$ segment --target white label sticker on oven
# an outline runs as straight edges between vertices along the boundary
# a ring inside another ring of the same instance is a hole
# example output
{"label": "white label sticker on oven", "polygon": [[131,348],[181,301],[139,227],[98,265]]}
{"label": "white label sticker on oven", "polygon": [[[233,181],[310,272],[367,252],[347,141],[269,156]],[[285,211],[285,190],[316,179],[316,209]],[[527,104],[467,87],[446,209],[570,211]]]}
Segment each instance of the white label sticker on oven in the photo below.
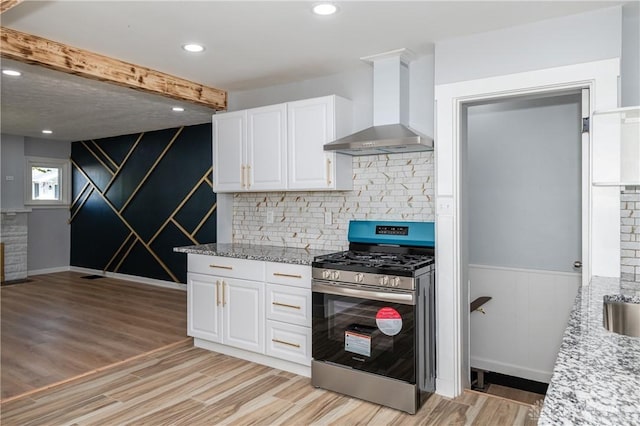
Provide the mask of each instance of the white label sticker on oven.
{"label": "white label sticker on oven", "polygon": [[345,350],[354,353],[366,356],[370,356],[371,352],[371,337],[366,335],[360,334],[347,330],[345,333]]}
{"label": "white label sticker on oven", "polygon": [[398,311],[390,307],[384,307],[379,310],[376,315],[376,323],[381,332],[386,335],[391,336],[397,335],[401,331],[402,327],[402,319]]}

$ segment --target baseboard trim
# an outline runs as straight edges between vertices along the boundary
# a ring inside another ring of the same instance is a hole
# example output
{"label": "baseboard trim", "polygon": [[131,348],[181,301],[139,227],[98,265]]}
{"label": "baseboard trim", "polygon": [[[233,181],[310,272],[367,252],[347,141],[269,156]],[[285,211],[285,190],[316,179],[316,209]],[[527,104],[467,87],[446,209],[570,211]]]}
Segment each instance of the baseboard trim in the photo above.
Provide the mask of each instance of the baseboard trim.
{"label": "baseboard trim", "polygon": [[70,271],[70,267],[68,266],[64,266],[62,267],[57,267],[34,270],[32,270],[28,271],[27,275],[30,276],[40,275],[54,273]]}
{"label": "baseboard trim", "polygon": [[128,281],[144,284],[186,291],[187,287],[187,284],[178,283],[155,279],[125,274],[80,267],[75,266],[71,266],[68,270],[92,275],[96,275]]}

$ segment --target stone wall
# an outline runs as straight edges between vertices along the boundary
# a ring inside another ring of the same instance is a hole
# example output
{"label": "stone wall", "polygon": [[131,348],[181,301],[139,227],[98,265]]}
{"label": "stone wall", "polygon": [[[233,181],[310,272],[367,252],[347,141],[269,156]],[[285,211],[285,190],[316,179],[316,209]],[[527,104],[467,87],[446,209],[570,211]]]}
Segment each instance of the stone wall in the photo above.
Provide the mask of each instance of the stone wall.
{"label": "stone wall", "polygon": [[[345,249],[348,245],[347,238],[348,222],[353,219],[367,220],[435,221],[434,200],[434,169],[433,152],[412,153],[353,157],[353,190],[340,192],[284,192],[234,193],[233,238],[234,243],[261,244],[336,251]],[[325,225],[325,213],[331,213],[331,225]],[[267,223],[267,212],[273,212],[274,223]]]}
{"label": "stone wall", "polygon": [[0,235],[2,243],[4,243],[4,277],[5,281],[9,281],[23,279],[27,278],[27,248],[28,222],[27,213],[21,212],[14,213],[9,211],[9,213],[3,212],[1,215]]}
{"label": "stone wall", "polygon": [[626,188],[621,194],[621,280],[625,286],[633,286],[640,289],[640,186]]}

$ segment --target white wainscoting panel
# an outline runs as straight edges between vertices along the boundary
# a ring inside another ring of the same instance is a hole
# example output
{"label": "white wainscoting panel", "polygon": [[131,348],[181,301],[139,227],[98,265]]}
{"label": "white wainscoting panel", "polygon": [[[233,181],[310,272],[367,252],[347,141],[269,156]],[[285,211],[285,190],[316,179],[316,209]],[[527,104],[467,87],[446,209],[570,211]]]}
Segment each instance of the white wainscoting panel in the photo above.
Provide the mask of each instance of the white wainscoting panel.
{"label": "white wainscoting panel", "polygon": [[474,312],[470,316],[471,367],[548,383],[552,375],[553,369],[574,300],[581,282],[581,274],[573,273],[505,268],[481,265],[469,265],[470,287],[470,301],[482,296],[493,297],[483,307],[486,313]]}

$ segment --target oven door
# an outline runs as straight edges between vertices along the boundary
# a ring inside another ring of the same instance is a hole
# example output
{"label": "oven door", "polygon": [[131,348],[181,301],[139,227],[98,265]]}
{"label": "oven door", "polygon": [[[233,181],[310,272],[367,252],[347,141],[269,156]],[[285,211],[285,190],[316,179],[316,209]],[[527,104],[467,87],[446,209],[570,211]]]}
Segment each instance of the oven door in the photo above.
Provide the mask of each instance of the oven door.
{"label": "oven door", "polygon": [[416,384],[416,321],[415,296],[413,292],[388,292],[381,290],[367,290],[360,286],[340,284],[319,280],[312,280],[312,356],[317,361],[331,363],[393,378]]}

